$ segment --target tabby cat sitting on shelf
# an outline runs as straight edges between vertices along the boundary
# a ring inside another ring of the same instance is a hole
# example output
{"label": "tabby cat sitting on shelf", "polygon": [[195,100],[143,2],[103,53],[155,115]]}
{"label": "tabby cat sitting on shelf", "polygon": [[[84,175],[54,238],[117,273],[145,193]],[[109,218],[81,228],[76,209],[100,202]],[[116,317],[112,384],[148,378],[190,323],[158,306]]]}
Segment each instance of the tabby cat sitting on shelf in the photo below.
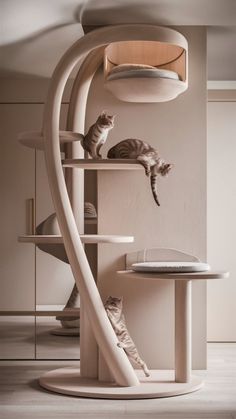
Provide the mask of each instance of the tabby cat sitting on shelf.
{"label": "tabby cat sitting on shelf", "polygon": [[134,363],[143,369],[145,375],[150,377],[150,373],[144,361],[140,357],[136,347],[133,341],[128,332],[126,324],[124,315],[122,312],[123,303],[122,298],[112,297],[110,296],[105,303],[105,309],[111,324],[117,337],[119,341],[118,346],[124,349],[130,361]]}
{"label": "tabby cat sitting on shelf", "polygon": [[159,173],[162,176],[166,176],[174,165],[167,163],[159,157],[158,151],[151,147],[148,143],[138,139],[127,139],[120,142],[113,147],[108,151],[107,157],[111,159],[137,159],[138,162],[144,166],[146,175],[150,177],[151,187],[154,199],[158,206],[160,206],[157,194],[157,177]]}
{"label": "tabby cat sitting on shelf", "polygon": [[114,126],[114,121],[115,115],[108,115],[104,110],[99,116],[94,124],[90,127],[88,132],[83,138],[81,142],[82,147],[89,153],[92,158],[97,159],[103,158],[100,153],[100,149],[107,139],[108,133]]}

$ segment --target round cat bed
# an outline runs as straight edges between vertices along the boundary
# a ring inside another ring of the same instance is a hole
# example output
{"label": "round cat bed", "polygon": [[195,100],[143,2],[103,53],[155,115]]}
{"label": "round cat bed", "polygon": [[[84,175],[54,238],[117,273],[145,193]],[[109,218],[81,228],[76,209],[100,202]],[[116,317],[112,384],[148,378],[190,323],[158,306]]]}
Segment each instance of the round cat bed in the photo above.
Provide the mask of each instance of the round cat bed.
{"label": "round cat bed", "polygon": [[120,100],[127,102],[145,103],[164,102],[172,100],[187,89],[187,85],[183,81],[179,80],[177,73],[168,70],[168,77],[161,76],[160,70],[164,74],[164,70],[153,69],[146,69],[144,70],[131,70],[113,74],[111,73],[107,78],[104,84],[104,87]]}
{"label": "round cat bed", "polygon": [[111,92],[114,96],[123,101],[140,103],[163,102],[171,100],[175,98],[187,89],[188,85],[188,45],[186,40],[183,35],[175,31],[165,28],[158,28],[159,36],[159,41],[129,41],[113,42],[106,47],[104,51],[104,70],[105,88]]}
{"label": "round cat bed", "polygon": [[162,262],[157,262],[153,261],[155,262],[147,262],[135,263],[131,265],[131,269],[137,272],[157,272],[161,273],[169,272],[167,273],[190,272],[203,272],[207,271],[211,268],[210,267],[207,263],[197,262]]}

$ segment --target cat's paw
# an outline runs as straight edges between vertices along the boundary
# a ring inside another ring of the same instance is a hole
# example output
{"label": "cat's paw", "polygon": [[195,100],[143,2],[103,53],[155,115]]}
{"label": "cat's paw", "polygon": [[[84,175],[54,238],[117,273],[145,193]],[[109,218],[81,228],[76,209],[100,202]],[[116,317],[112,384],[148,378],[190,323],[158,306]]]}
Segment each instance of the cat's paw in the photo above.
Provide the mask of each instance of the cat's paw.
{"label": "cat's paw", "polygon": [[117,345],[118,347],[124,349],[125,347],[125,346],[122,342],[118,342]]}
{"label": "cat's paw", "polygon": [[144,373],[146,377],[150,377],[150,373],[148,369],[145,368],[144,371]]}
{"label": "cat's paw", "polygon": [[94,154],[90,156],[93,158],[91,159],[98,160],[102,158],[100,155]]}

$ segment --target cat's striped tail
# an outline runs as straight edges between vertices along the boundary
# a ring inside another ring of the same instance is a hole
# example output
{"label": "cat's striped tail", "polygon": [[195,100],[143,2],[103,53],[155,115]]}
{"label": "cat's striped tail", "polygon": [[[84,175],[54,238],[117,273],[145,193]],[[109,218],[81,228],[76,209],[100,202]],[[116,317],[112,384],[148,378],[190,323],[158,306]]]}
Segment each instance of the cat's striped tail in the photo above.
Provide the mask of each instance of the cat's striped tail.
{"label": "cat's striped tail", "polygon": [[154,199],[158,206],[160,206],[159,199],[158,201],[157,188],[157,174],[151,174],[150,179],[151,188]]}

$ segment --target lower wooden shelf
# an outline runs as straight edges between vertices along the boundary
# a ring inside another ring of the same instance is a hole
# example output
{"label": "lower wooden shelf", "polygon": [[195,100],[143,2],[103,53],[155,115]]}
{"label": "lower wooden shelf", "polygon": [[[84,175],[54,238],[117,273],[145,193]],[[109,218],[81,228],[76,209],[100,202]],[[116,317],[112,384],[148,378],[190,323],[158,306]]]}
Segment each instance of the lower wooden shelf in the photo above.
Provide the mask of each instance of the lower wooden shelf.
{"label": "lower wooden shelf", "polygon": [[145,377],[141,371],[137,369],[136,373],[140,381],[140,385],[129,387],[121,387],[113,383],[99,381],[95,379],[84,378],[80,377],[80,370],[75,367],[58,369],[48,372],[41,377],[39,381],[41,386],[49,390],[57,393],[81,397],[92,398],[115,399],[146,399],[167,397],[180,395],[190,393],[200,389],[203,385],[201,378],[193,376],[188,383],[179,383],[174,381],[174,370],[150,370],[151,374],[150,377]]}
{"label": "lower wooden shelf", "polygon": [[[82,243],[88,244],[111,243],[130,243],[134,241],[134,237],[132,236],[110,235],[95,235],[97,234],[91,235],[81,235],[80,236]],[[20,236],[18,237],[18,241],[22,243],[47,244],[63,244],[63,237],[60,235],[23,235],[25,236]]]}

